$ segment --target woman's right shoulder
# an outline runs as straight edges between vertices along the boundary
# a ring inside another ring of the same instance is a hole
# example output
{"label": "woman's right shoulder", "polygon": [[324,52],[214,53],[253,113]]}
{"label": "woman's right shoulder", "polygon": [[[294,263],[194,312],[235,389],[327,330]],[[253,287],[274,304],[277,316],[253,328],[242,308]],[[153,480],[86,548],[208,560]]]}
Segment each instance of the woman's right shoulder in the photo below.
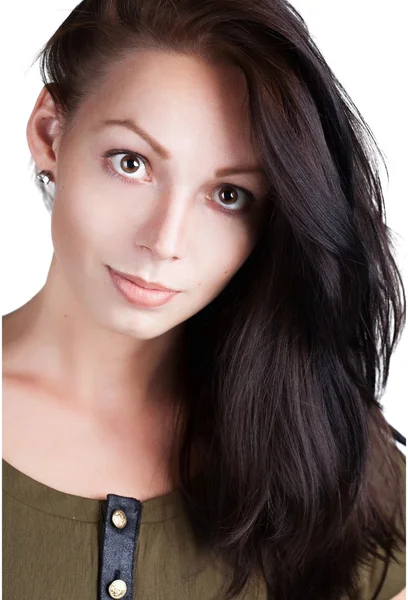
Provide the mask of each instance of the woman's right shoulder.
{"label": "woman's right shoulder", "polygon": [[[387,569],[385,561],[375,557],[373,557],[369,566],[361,567],[359,573],[361,596],[361,600],[371,600],[378,590],[378,595],[375,596],[376,600],[391,600],[405,588],[406,584],[406,548],[404,543],[404,547],[400,548],[395,553],[394,559],[389,561]],[[402,484],[398,491],[400,493],[395,496],[395,504],[400,503],[403,511],[403,521],[402,526],[403,532],[405,535],[406,513],[406,455],[396,446],[395,456],[398,472],[398,476]],[[376,548],[381,557],[385,558],[385,551],[381,548]]]}

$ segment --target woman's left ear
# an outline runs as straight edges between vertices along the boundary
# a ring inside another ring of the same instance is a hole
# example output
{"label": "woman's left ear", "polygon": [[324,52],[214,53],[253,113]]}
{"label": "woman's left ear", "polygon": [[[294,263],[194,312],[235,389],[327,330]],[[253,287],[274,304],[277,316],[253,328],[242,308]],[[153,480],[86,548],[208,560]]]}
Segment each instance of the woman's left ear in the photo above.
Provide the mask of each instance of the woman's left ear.
{"label": "woman's left ear", "polygon": [[27,139],[31,154],[39,170],[50,171],[55,181],[56,162],[57,158],[58,146],[61,134],[61,127],[57,117],[55,104],[46,86],[44,86],[39,95],[28,122],[26,130]]}

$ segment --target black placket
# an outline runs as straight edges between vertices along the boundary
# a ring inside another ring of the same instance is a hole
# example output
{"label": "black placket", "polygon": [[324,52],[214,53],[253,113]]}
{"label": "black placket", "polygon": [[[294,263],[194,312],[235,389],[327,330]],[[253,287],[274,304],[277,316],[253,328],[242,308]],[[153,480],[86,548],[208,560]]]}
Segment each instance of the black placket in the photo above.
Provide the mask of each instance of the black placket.
{"label": "black placket", "polygon": [[99,567],[99,595],[98,600],[111,600],[118,597],[122,600],[133,600],[135,554],[138,539],[142,508],[142,504],[138,499],[108,493],[106,502],[102,510],[103,517]]}

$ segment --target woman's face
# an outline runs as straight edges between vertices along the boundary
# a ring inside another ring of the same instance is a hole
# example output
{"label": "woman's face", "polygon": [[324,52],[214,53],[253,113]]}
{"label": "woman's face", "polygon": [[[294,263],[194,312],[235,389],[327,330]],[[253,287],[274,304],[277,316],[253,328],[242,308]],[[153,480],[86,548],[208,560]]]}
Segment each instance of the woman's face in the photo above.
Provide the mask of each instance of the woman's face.
{"label": "woman's face", "polygon": [[[267,188],[259,163],[251,148],[248,117],[243,106],[246,90],[244,75],[238,68],[226,65],[210,66],[191,57],[169,55],[152,51],[139,51],[114,68],[100,88],[81,105],[74,124],[54,147],[56,155],[55,172],[56,186],[52,217],[52,236],[58,268],[71,291],[92,318],[109,329],[143,339],[159,336],[185,321],[212,301],[227,284],[251,253],[259,236]],[[164,305],[152,308],[137,306],[124,297],[113,282],[109,268],[180,291]]]}

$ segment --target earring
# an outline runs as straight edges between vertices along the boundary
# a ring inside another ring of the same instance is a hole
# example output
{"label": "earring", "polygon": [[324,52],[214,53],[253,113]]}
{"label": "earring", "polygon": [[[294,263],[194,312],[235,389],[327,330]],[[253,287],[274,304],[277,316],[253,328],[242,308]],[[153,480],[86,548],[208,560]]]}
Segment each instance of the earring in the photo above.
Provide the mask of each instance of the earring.
{"label": "earring", "polygon": [[48,185],[52,179],[52,174],[48,171],[42,170],[41,172],[37,174],[37,178],[41,181],[40,182],[46,185]]}

